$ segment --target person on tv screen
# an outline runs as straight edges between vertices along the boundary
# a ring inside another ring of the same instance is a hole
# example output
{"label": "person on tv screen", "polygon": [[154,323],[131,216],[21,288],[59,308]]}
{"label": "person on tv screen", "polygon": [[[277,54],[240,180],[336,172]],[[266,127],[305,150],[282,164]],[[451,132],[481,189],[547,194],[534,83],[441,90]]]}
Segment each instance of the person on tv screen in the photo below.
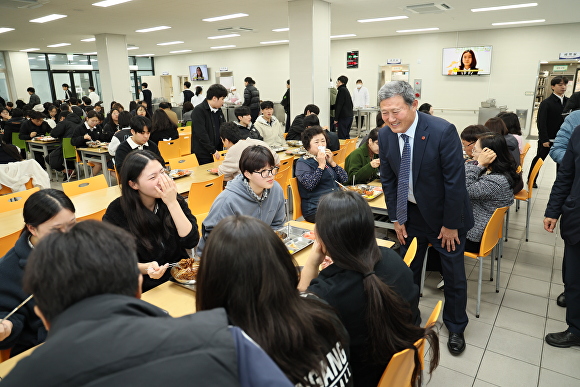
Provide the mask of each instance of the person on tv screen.
{"label": "person on tv screen", "polygon": [[477,62],[474,51],[470,49],[466,50],[462,53],[461,59],[461,63],[459,67],[459,71],[457,71],[457,75],[478,75],[479,69],[476,68]]}
{"label": "person on tv screen", "polygon": [[196,69],[196,73],[195,76],[192,77],[192,80],[201,81],[201,80],[205,80],[205,78],[202,71],[201,67],[198,66]]}

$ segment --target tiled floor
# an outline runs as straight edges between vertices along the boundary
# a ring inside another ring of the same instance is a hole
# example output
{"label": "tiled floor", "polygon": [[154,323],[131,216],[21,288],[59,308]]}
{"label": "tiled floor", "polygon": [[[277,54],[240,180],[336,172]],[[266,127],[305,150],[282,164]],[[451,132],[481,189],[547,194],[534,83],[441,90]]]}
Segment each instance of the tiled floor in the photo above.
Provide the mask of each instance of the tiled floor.
{"label": "tiled floor", "polygon": [[[556,171],[554,162],[548,158],[541,171],[538,181],[539,189],[535,190],[532,205],[529,242],[525,242],[525,226],[526,204],[522,203],[520,211],[515,212],[515,206],[510,210],[509,239],[504,245],[504,252],[501,264],[500,293],[495,293],[495,282],[489,282],[490,258],[484,262],[484,270],[480,318],[475,318],[478,268],[473,260],[466,258],[466,274],[468,278],[468,301],[467,310],[470,321],[465,333],[467,347],[464,353],[457,357],[451,356],[446,346],[448,332],[444,326],[440,326],[441,360],[430,381],[426,385],[430,387],[497,386],[513,387],[522,386],[562,387],[569,386],[580,386],[580,348],[562,349],[551,347],[543,341],[545,334],[565,330],[565,309],[557,306],[555,299],[563,290],[561,272],[563,242],[558,234],[550,234],[543,230],[543,215]],[[438,273],[432,273],[427,277],[420,307],[424,322],[438,300],[443,298],[443,292],[435,289],[440,278]],[[526,165],[531,162],[535,152],[531,149]]]}

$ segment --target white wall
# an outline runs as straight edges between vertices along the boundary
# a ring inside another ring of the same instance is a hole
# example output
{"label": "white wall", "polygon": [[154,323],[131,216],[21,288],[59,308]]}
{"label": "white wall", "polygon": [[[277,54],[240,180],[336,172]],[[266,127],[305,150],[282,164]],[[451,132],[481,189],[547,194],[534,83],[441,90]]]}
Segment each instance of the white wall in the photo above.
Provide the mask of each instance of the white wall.
{"label": "white wall", "polygon": [[[534,91],[538,68],[540,60],[557,60],[560,52],[580,50],[578,35],[580,23],[569,24],[456,32],[407,35],[403,36],[331,41],[331,73],[333,80],[343,74],[349,77],[349,88],[353,88],[355,79],[361,78],[370,91],[371,101],[375,101],[378,87],[378,66],[386,63],[387,58],[399,58],[410,65],[410,79],[423,79],[422,102],[429,102],[436,108],[478,109],[480,102],[494,97],[499,105],[507,105],[509,110],[529,109],[528,122],[529,128],[534,96],[525,96],[526,91]],[[187,55],[159,57],[155,59],[156,74],[166,71],[173,75],[187,74],[188,66],[194,64],[208,64],[213,72],[224,66],[234,73],[235,83],[239,91],[244,91],[243,78],[250,75],[254,78],[263,100],[268,99],[279,101],[285,91],[285,82],[288,77],[288,45],[208,52]],[[491,75],[475,77],[450,77],[441,75],[442,48],[469,45],[493,45],[493,53]],[[457,126],[460,131],[466,126],[477,122],[477,114],[470,112],[441,112],[436,110],[435,115],[444,117]],[[359,50],[360,62],[358,69],[346,69],[346,52],[350,50]],[[174,87],[180,87],[175,76]],[[205,82],[208,86],[214,82]]]}
{"label": "white wall", "polygon": [[17,99],[21,99],[26,103],[28,103],[30,96],[26,90],[28,87],[32,87],[33,85],[27,52],[5,52],[5,58],[7,70],[7,79],[9,83],[9,87],[11,92],[11,96],[5,96],[7,101],[16,101]]}

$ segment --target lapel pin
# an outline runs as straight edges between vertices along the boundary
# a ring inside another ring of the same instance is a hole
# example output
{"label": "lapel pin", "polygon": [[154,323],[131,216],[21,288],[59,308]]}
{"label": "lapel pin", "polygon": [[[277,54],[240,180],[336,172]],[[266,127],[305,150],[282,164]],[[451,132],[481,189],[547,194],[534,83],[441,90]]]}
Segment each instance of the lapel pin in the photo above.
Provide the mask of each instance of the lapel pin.
{"label": "lapel pin", "polygon": [[425,140],[425,136],[422,136],[421,139],[424,140]]}

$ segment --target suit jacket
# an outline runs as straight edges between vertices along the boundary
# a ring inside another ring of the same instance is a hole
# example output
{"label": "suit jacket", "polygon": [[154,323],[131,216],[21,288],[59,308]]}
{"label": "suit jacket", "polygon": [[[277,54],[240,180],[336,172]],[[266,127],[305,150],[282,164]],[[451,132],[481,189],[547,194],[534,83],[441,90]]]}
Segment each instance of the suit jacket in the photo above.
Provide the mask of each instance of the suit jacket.
{"label": "suit jacket", "polygon": [[[462,153],[462,146],[455,126],[440,118],[418,112],[419,116],[413,146],[412,170],[413,192],[419,209],[424,219],[432,231],[438,233],[442,226],[451,229],[462,229],[466,231],[473,227],[473,215],[469,198],[466,188],[464,164]],[[379,132],[380,166],[381,179],[389,213],[396,217],[397,203],[397,183],[401,157],[398,135],[387,127]]]}
{"label": "suit jacket", "polygon": [[575,130],[572,134],[565,154],[558,170],[557,177],[553,185],[545,213],[546,217],[557,219],[562,216],[560,228],[561,235],[565,242],[572,245],[580,242],[580,197],[577,192],[580,192],[580,130]]}
{"label": "suit jacket", "polygon": [[548,142],[551,139],[555,139],[560,128],[564,121],[562,114],[564,110],[564,106],[567,104],[568,98],[564,96],[563,103],[560,100],[553,92],[548,98],[542,101],[538,109],[537,119],[538,135],[540,143]]}

